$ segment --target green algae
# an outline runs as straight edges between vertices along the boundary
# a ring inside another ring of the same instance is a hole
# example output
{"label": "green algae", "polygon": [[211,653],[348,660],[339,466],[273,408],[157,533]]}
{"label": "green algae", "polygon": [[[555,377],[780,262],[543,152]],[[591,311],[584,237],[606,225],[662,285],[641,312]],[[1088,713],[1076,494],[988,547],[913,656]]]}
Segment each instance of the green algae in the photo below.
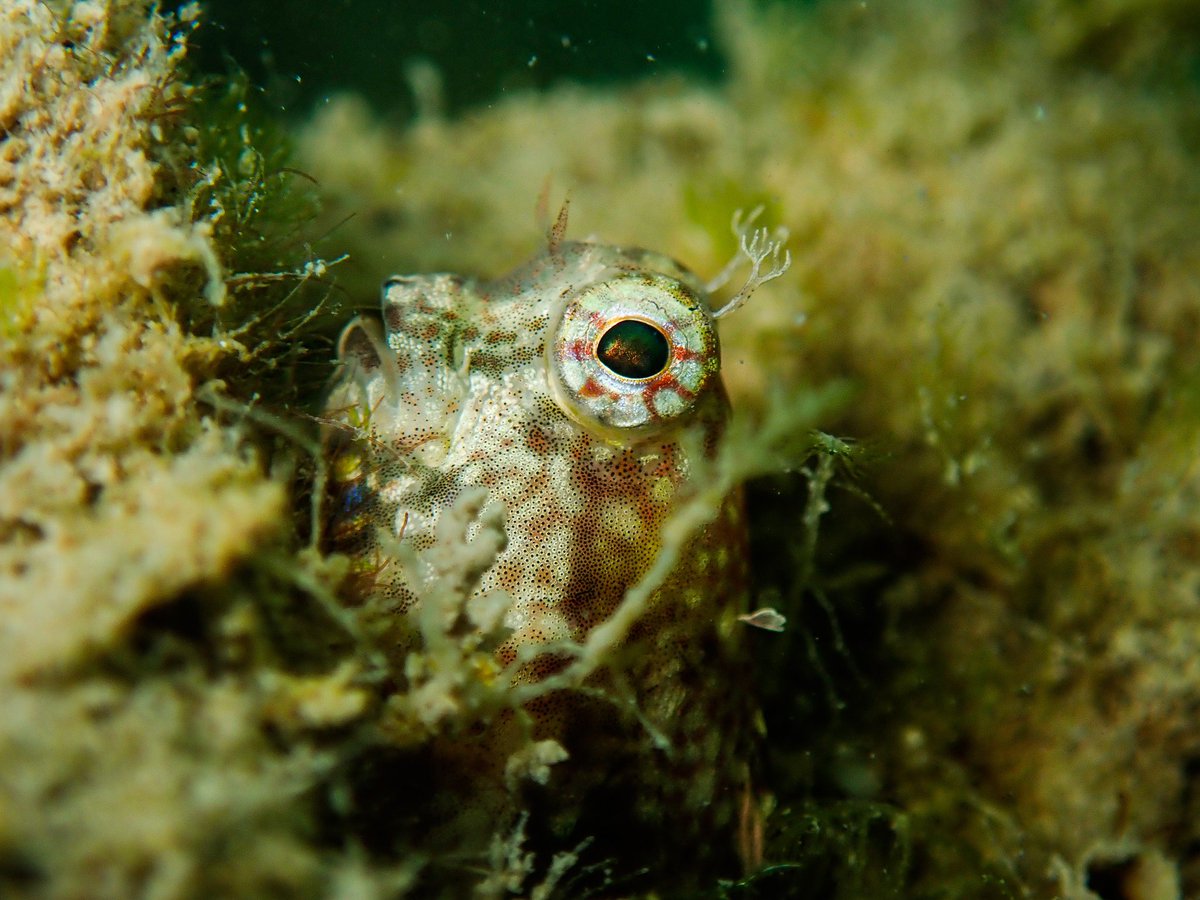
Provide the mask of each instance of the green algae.
{"label": "green algae", "polygon": [[196,89],[188,115],[189,129],[171,170],[179,200],[194,221],[208,224],[214,242],[221,247],[227,297],[221,305],[195,304],[180,309],[186,328],[199,335],[210,335],[224,349],[237,347],[237,383],[251,386],[274,411],[310,404],[327,379],[325,365],[338,327],[346,317],[344,296],[336,287],[333,269],[340,260],[320,257],[322,233],[314,225],[321,205],[312,178],[292,165],[293,141],[281,123],[272,119],[245,74],[235,70],[228,77],[210,77]]}
{"label": "green algae", "polygon": [[36,287],[31,285],[30,273],[16,266],[0,266],[0,336],[7,338],[14,338],[27,328],[33,313],[33,308],[39,293]]}

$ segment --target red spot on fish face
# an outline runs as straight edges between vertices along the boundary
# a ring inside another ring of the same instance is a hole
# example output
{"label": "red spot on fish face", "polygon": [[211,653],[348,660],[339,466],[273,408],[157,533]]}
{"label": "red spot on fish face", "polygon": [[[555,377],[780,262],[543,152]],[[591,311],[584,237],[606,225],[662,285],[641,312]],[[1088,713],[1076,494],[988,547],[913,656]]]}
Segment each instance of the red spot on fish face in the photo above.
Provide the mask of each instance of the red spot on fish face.
{"label": "red spot on fish face", "polygon": [[673,359],[677,362],[700,359],[700,354],[680,344],[675,344],[672,349]]}
{"label": "red spot on fish face", "polygon": [[576,339],[569,342],[563,346],[563,352],[566,357],[577,361],[581,361],[587,358],[591,353],[591,349],[585,341],[581,339]]}
{"label": "red spot on fish face", "polygon": [[595,399],[610,393],[593,378],[589,376],[579,390],[580,395],[589,399]]}

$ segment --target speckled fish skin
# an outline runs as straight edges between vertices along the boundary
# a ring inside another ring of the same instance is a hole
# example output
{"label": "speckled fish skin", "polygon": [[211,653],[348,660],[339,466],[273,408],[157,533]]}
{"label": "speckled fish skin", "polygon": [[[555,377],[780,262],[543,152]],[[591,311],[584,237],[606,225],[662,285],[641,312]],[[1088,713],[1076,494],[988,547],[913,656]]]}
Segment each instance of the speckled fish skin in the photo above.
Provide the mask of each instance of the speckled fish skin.
{"label": "speckled fish skin", "polygon": [[[712,453],[730,408],[719,375],[719,351],[708,297],[697,278],[664,255],[573,241],[547,251],[505,279],[483,284],[446,274],[392,278],[383,286],[382,321],[364,316],[348,325],[338,346],[343,370],[327,402],[326,417],[366,428],[370,436],[336,471],[341,507],[332,529],[335,545],[356,555],[371,578],[368,590],[391,596],[401,610],[419,601],[379,560],[378,529],[383,529],[420,548],[431,545],[439,517],[467,487],[482,485],[504,510],[508,542],[478,589],[503,588],[514,600],[506,622],[512,633],[496,653],[500,665],[511,663],[520,647],[582,639],[614,610],[656,557],[663,523],[690,488],[697,462],[688,453]],[[729,832],[748,793],[747,737],[752,716],[740,643],[747,575],[745,526],[740,496],[731,495],[713,522],[698,532],[625,641],[619,668],[646,720],[670,741],[670,748],[655,747],[644,724],[620,722],[603,703],[563,690],[529,704],[538,737],[554,737],[572,754],[567,767],[620,767],[578,776],[582,784],[630,781],[639,819],[653,826],[686,817],[678,836],[711,829]],[[596,357],[615,335],[637,339],[650,370],[666,355],[662,370],[649,377],[624,377]],[[561,657],[544,653],[522,668],[517,680],[533,682],[562,667]],[[693,428],[703,440],[680,441]],[[613,324],[642,322],[609,334]]]}

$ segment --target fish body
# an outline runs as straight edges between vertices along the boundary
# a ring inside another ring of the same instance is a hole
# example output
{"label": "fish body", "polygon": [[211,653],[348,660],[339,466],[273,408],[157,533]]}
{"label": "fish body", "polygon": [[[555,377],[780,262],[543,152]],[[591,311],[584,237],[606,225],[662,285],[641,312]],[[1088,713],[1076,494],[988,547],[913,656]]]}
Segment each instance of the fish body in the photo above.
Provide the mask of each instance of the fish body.
{"label": "fish body", "polygon": [[[676,262],[653,252],[585,242],[558,243],[507,277],[487,283],[446,274],[394,277],[384,284],[380,316],[360,316],[346,327],[337,346],[340,368],[324,412],[339,434],[357,438],[334,442],[331,544],[356,558],[365,591],[390,602],[400,616],[417,614],[422,586],[388,555],[400,543],[422,552],[436,544],[440,521],[469,492],[486,491],[486,506],[503,519],[506,541],[478,578],[475,594],[506,596],[505,635],[492,650],[496,667],[514,686],[535,685],[569,667],[573,655],[614,613],[662,552],[664,523],[695,491],[729,415],[712,306],[703,283]],[[522,740],[556,741],[570,758],[554,766],[542,802],[562,834],[602,831],[611,815],[588,816],[587,804],[617,804],[623,840],[643,832],[662,847],[709,841],[732,848],[734,830],[745,830],[753,720],[742,642],[747,580],[746,523],[740,495],[734,491],[707,525],[689,534],[670,573],[658,583],[611,657],[577,689],[555,690],[521,705],[522,730],[508,713],[477,736],[447,742],[446,755],[478,775],[462,783],[496,780]]]}

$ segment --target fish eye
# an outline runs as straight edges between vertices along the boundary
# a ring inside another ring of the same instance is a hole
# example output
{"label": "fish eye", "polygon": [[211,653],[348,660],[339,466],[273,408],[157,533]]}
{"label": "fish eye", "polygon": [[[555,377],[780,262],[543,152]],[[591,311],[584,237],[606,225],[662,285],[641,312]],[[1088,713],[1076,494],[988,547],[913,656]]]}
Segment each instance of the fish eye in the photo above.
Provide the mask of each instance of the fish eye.
{"label": "fish eye", "polygon": [[667,365],[671,348],[666,336],[658,326],[638,319],[625,319],[616,322],[601,334],[595,349],[596,358],[607,368],[619,376],[633,380],[643,380],[659,374]]}
{"label": "fish eye", "polygon": [[625,441],[646,435],[686,419],[719,373],[719,353],[715,328],[707,302],[689,285],[665,275],[646,271],[621,273],[586,285],[566,297],[546,348],[551,393],[559,406],[574,420],[617,441]]}

